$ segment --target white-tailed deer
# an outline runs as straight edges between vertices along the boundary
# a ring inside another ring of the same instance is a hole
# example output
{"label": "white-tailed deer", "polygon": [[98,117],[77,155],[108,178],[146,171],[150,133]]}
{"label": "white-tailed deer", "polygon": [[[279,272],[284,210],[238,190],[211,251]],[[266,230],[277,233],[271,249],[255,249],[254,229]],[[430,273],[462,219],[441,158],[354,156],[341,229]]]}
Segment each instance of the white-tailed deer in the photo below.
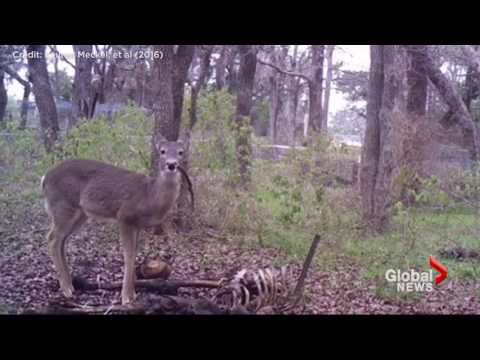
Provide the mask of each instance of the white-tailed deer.
{"label": "white-tailed deer", "polygon": [[179,164],[184,152],[182,142],[170,142],[163,139],[156,143],[159,155],[159,169],[156,177],[152,177],[96,161],[79,159],[67,160],[49,171],[42,179],[41,184],[45,200],[45,206],[51,220],[51,228],[47,236],[49,251],[58,274],[61,289],[66,297],[72,297],[74,289],[65,254],[65,245],[67,238],[89,218],[115,221],[120,227],[120,238],[124,253],[124,274],[122,292],[122,304],[132,303],[135,298],[135,263],[139,231],[145,228],[159,226],[179,195],[181,181]]}

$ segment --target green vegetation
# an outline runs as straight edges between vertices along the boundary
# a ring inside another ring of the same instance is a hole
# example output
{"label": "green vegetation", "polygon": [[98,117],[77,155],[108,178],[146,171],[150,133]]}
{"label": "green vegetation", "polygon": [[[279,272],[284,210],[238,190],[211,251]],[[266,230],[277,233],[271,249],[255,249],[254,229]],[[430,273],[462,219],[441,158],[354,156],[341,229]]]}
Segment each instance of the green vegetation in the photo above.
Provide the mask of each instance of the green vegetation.
{"label": "green vegetation", "polygon": [[[280,161],[255,159],[251,167],[253,183],[248,191],[242,191],[232,186],[237,167],[234,142],[236,129],[232,124],[234,109],[234,98],[225,91],[201,93],[199,100],[199,119],[192,137],[191,171],[198,203],[197,210],[198,223],[213,229],[224,239],[252,246],[275,247],[284,250],[287,255],[303,259],[315,234],[320,233],[322,238],[317,257],[317,265],[323,270],[334,270],[338,258],[347,258],[360,266],[362,278],[375,283],[381,296],[398,296],[386,282],[384,276],[387,269],[428,270],[428,256],[433,255],[449,267],[449,278],[468,279],[480,275],[479,259],[456,260],[443,258],[440,251],[455,247],[470,249],[480,249],[479,210],[450,196],[438,186],[437,178],[417,179],[419,184],[411,194],[415,200],[414,205],[408,205],[399,200],[392,206],[395,214],[391,231],[382,235],[367,234],[361,224],[358,194],[355,189],[337,184],[334,175],[335,163],[327,157],[318,165],[318,154],[340,154],[356,156],[357,152],[334,145],[330,140],[323,138],[313,139],[307,150],[292,150]],[[13,136],[0,137],[0,163],[5,170],[0,173],[0,182],[23,182],[25,187],[14,195],[26,201],[39,201],[38,179],[48,168],[64,159],[74,157],[96,159],[138,171],[147,171],[150,165],[150,135],[153,121],[137,108],[130,106],[113,116],[111,120],[102,117],[82,122],[66,135],[62,146],[49,156],[45,155],[34,132],[17,130],[12,126],[6,130]],[[480,191],[478,176],[465,174],[452,180],[452,187],[465,198],[477,198]],[[252,135],[254,145],[262,144],[262,140]],[[401,173],[397,181],[402,182]]]}

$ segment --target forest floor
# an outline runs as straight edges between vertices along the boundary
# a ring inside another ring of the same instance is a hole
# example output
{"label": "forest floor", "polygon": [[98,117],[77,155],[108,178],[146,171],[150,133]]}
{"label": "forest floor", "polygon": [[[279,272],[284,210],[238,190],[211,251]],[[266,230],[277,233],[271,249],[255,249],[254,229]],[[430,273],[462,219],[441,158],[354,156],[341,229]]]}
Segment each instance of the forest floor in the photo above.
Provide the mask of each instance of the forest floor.
{"label": "forest floor", "polygon": [[[331,266],[327,268],[315,264],[310,271],[306,283],[306,305],[297,312],[304,314],[480,314],[480,284],[478,277],[450,278],[443,284],[432,291],[415,296],[402,298],[382,295],[380,290],[385,288],[385,279],[366,278],[360,275],[366,271],[366,265],[345,254],[336,254]],[[0,312],[19,313],[27,309],[36,309],[48,304],[49,299],[60,296],[59,288],[47,250],[45,237],[48,230],[48,220],[43,207],[43,201],[36,190],[23,189],[18,183],[3,184],[0,196]],[[193,237],[174,237],[157,236],[144,232],[139,260],[150,255],[161,256],[173,264],[172,279],[217,279],[231,275],[243,268],[259,268],[272,265],[291,264],[297,275],[300,271],[303,259],[294,257],[275,247],[262,248],[251,245],[240,245],[234,241],[223,240],[201,233]],[[122,280],[122,257],[117,230],[113,225],[89,222],[69,242],[67,254],[73,272],[91,281],[113,282]],[[119,304],[120,292],[98,291],[76,294],[76,302],[83,304]],[[187,289],[180,291],[180,296],[205,297],[212,295],[212,290]],[[139,300],[148,295],[139,290]]]}

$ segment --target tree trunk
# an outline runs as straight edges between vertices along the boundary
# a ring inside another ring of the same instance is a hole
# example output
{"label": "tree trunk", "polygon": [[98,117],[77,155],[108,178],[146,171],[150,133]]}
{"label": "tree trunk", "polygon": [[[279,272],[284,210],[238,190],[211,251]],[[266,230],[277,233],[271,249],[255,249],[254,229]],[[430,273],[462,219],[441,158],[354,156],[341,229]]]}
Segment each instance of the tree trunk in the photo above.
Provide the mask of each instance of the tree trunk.
{"label": "tree trunk", "polygon": [[2,70],[6,73],[12,78],[14,79],[24,87],[24,93],[21,106],[20,115],[21,120],[18,129],[23,131],[26,127],[28,112],[28,105],[29,98],[31,91],[31,87],[30,83],[22,78],[14,71],[5,65]]}
{"label": "tree trunk", "polygon": [[464,101],[466,106],[470,113],[471,113],[471,101],[478,97],[478,86],[476,81],[475,80],[476,75],[472,68],[473,67],[468,66],[465,81],[465,92],[463,98]]}
{"label": "tree trunk", "polygon": [[309,87],[309,123],[313,130],[318,133],[322,133],[322,99],[323,73],[324,51],[325,45],[311,45],[312,53],[311,73]]}
{"label": "tree trunk", "polygon": [[328,117],[331,88],[331,85],[333,73],[333,53],[336,45],[327,45],[326,49],[327,67],[325,87],[324,101],[323,110],[323,126],[326,134],[328,131]]}
{"label": "tree trunk", "polygon": [[154,133],[152,137],[152,171],[155,175],[158,171],[158,161],[159,155],[154,142],[161,137],[165,137],[168,141],[173,141],[177,139],[178,133],[175,128],[174,124],[173,81],[172,76],[174,65],[174,58],[173,45],[155,45],[154,50],[163,53],[162,59],[155,59],[154,62],[154,101],[153,109],[154,113]]}
{"label": "tree trunk", "polygon": [[[277,73],[278,98],[278,104],[276,124],[276,144],[285,145],[289,145],[292,131],[290,114],[289,111],[290,106],[289,101],[289,89],[285,73]],[[288,67],[288,54],[289,46],[281,45],[278,59],[278,63],[281,68],[285,68]],[[288,80],[294,80],[293,78]]]}
{"label": "tree trunk", "polygon": [[[300,79],[297,77],[289,77],[289,102],[288,107],[290,128],[290,132],[288,140],[288,144],[294,144],[295,136],[296,125],[298,104],[299,99],[300,87]],[[292,71],[295,72],[297,71],[297,63],[298,45],[295,45],[294,48],[291,66]]]}
{"label": "tree trunk", "polygon": [[362,160],[360,172],[360,185],[362,200],[362,211],[363,219],[370,229],[379,232],[385,231],[389,223],[389,209],[391,198],[391,191],[392,174],[394,167],[392,136],[392,128],[393,114],[398,94],[398,78],[395,61],[396,50],[394,45],[371,45],[371,59],[368,94],[367,111],[367,121],[364,142],[362,149]]}
{"label": "tree trunk", "polygon": [[368,92],[366,127],[362,149],[360,173],[360,186],[362,201],[362,211],[363,221],[368,225],[374,217],[375,185],[378,169],[378,164],[381,150],[380,145],[380,134],[379,117],[382,101],[384,82],[384,61],[383,46],[377,45],[370,45],[370,66]]}
{"label": "tree trunk", "polygon": [[228,92],[231,94],[235,94],[239,85],[238,80],[239,73],[238,75],[235,62],[237,55],[238,50],[236,46],[229,46],[227,50],[227,56],[226,60],[227,64],[226,68],[228,73],[226,77],[226,82],[228,86]]}
{"label": "tree trunk", "polygon": [[239,45],[238,50],[240,57],[240,65],[238,77],[238,88],[236,112],[235,116],[236,130],[236,152],[238,164],[239,176],[239,187],[246,189],[250,180],[251,145],[250,142],[250,116],[252,105],[252,98],[256,66],[256,50],[254,46],[250,45]]}
{"label": "tree trunk", "polygon": [[78,118],[90,118],[92,113],[93,99],[94,92],[92,86],[92,73],[93,59],[87,57],[81,54],[88,54],[92,53],[92,45],[73,45],[75,57],[75,64],[76,64],[73,88],[73,100],[72,109],[74,121],[77,121]]}
{"label": "tree trunk", "polygon": [[4,76],[5,74],[3,70],[0,70],[0,128],[4,127],[4,118],[8,101],[8,99],[7,92],[5,87]]}
{"label": "tree trunk", "polygon": [[33,91],[39,114],[41,128],[44,141],[44,145],[47,152],[51,152],[58,135],[59,128],[57,111],[48,74],[45,56],[45,45],[28,45],[27,52],[36,56],[28,58],[28,69],[31,83],[33,84]]}
{"label": "tree trunk", "polygon": [[428,77],[437,89],[443,99],[449,107],[452,114],[452,121],[458,124],[462,131],[465,141],[470,149],[472,159],[476,160],[480,151],[479,140],[477,133],[477,130],[472,117],[460,94],[453,84],[436,66],[428,54],[424,54],[422,55]]}
{"label": "tree trunk", "polygon": [[[279,111],[281,107],[281,99],[279,85],[278,73],[276,69],[272,68],[270,71],[269,81],[270,83],[269,109],[270,121],[270,132],[271,140],[272,144],[277,144],[278,130],[278,123]],[[273,64],[277,65],[278,61],[277,56],[275,49],[275,45],[272,46],[269,62]]]}
{"label": "tree trunk", "polygon": [[392,178],[394,168],[393,139],[393,132],[392,127],[394,119],[394,112],[398,95],[398,88],[399,81],[396,66],[396,52],[395,45],[384,45],[383,50],[384,80],[383,92],[379,117],[379,139],[380,151],[375,182],[374,197],[374,206],[373,229],[379,232],[383,232],[388,228],[390,217]]}
{"label": "tree trunk", "polygon": [[424,62],[425,56],[427,53],[427,45],[407,45],[406,47],[408,60],[407,77],[407,106],[406,104],[407,112],[411,115],[424,116],[426,112],[427,90],[428,80]]}
{"label": "tree trunk", "polygon": [[173,93],[174,115],[173,113],[172,135],[172,141],[177,140],[179,135],[181,123],[185,86],[189,68],[193,59],[195,49],[195,45],[179,45],[176,54],[174,55],[172,89]]}
{"label": "tree trunk", "polygon": [[199,93],[201,89],[204,85],[209,71],[211,55],[213,50],[213,46],[207,46],[202,52],[201,57],[201,61],[199,74],[198,78],[192,86],[191,91],[191,95],[190,116],[190,121],[188,126],[190,131],[192,131],[197,121],[197,102]]}
{"label": "tree trunk", "polygon": [[142,62],[135,66],[135,71],[134,69],[135,74],[136,90],[136,94],[135,96],[137,105],[141,107],[143,106],[145,98],[145,90],[146,76],[147,72],[146,65],[144,62]]}
{"label": "tree trunk", "polygon": [[[56,86],[60,85],[59,84],[59,80],[58,63],[58,59],[59,61],[58,55],[57,57],[56,54],[53,56],[53,60],[54,76]],[[54,53],[58,53],[57,46],[55,45],[51,45],[52,48]]]}
{"label": "tree trunk", "polygon": [[29,100],[31,89],[30,85],[27,81],[24,87],[24,92],[22,101],[21,106],[20,116],[21,122],[20,120],[19,128],[20,130],[24,130],[26,128],[28,119]]}
{"label": "tree trunk", "polygon": [[220,55],[215,65],[215,77],[216,87],[219,91],[220,90],[225,86],[225,79],[226,65],[227,45],[221,45]]}
{"label": "tree trunk", "polygon": [[[102,92],[100,96],[99,97],[99,102],[102,104],[108,101],[114,88],[114,81],[116,76],[117,68],[115,61],[111,61],[106,69],[103,83]],[[154,71],[155,70],[150,71],[153,73]]]}
{"label": "tree trunk", "polygon": [[428,80],[423,59],[428,47],[424,45],[406,45],[399,48],[399,52],[397,55],[400,70],[401,81],[398,101],[404,115],[398,118],[398,125],[395,129],[395,152],[396,166],[398,169],[397,174],[402,173],[402,181],[397,183],[397,188],[400,194],[400,198],[403,203],[410,205],[415,204],[415,198],[412,194],[419,189],[420,183],[417,179],[416,175],[421,173],[424,153],[423,149],[426,143],[430,140],[429,127],[425,119],[427,100]]}
{"label": "tree trunk", "polygon": [[[465,82],[465,92],[463,98],[466,106],[471,114],[471,104],[472,100],[477,99],[480,95],[480,66],[474,63],[468,66],[467,71]],[[472,47],[475,52],[478,50],[478,45]]]}

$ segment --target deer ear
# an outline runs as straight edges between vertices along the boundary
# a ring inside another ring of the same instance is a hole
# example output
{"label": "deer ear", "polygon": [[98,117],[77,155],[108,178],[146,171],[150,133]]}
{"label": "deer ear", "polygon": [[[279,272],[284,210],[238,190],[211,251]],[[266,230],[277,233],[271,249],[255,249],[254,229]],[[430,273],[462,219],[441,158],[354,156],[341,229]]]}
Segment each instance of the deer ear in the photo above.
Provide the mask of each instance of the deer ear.
{"label": "deer ear", "polygon": [[168,141],[167,140],[162,134],[157,134],[154,138],[154,142],[155,146],[157,149],[157,151],[160,151],[161,144]]}
{"label": "deer ear", "polygon": [[177,144],[178,143],[183,146],[184,145],[187,143],[187,135],[184,133],[182,133],[177,140]]}

